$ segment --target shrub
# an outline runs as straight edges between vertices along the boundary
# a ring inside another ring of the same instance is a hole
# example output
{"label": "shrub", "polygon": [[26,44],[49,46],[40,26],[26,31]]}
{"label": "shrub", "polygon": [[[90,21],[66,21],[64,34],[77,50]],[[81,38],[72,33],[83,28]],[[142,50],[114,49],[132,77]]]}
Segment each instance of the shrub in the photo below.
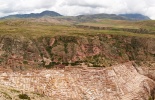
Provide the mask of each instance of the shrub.
{"label": "shrub", "polygon": [[30,97],[26,94],[20,94],[18,95],[20,99],[25,99],[30,100]]}
{"label": "shrub", "polygon": [[28,64],[28,61],[23,61],[24,64]]}

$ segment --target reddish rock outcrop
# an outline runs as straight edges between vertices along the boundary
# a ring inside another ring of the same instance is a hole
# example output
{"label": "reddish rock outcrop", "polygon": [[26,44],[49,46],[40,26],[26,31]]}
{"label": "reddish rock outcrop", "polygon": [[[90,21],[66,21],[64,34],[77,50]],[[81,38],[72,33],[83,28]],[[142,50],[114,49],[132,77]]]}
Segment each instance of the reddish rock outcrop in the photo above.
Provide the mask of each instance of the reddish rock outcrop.
{"label": "reddish rock outcrop", "polygon": [[[59,62],[67,63],[71,60],[71,63],[84,62],[88,64],[93,64],[91,65],[96,66],[105,67],[113,65],[117,63],[121,63],[129,61],[133,61],[140,62],[146,61],[146,60],[150,62],[155,61],[155,55],[154,57],[155,49],[154,44],[155,40],[154,38],[134,37],[129,36],[107,35],[103,34],[100,34],[96,35],[89,35],[85,37],[67,36],[44,37],[42,37],[34,39],[20,38],[15,38],[10,36],[6,36],[0,37],[1,42],[0,43],[1,47],[0,52],[0,56],[1,66],[5,67],[9,66],[8,67],[13,68],[9,65],[13,65],[13,67],[17,67],[19,66],[18,62],[24,63],[21,67],[23,66],[28,67],[34,67],[49,66],[47,67],[54,66],[52,63],[61,63]],[[16,60],[12,59],[12,63],[8,65],[7,63],[13,53],[16,56],[22,59]]]}

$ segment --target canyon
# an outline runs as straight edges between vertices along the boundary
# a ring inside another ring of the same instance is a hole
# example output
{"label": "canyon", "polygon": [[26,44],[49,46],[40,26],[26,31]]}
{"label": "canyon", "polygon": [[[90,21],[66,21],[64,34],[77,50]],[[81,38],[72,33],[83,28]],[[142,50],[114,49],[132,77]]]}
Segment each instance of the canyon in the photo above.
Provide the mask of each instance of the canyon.
{"label": "canyon", "polygon": [[[153,21],[132,22],[122,21],[106,20],[102,21],[106,24],[108,23],[107,27],[101,26],[101,27],[90,24],[91,26],[83,24],[75,25],[75,23],[64,21],[67,22],[62,24],[55,18],[48,22],[38,19],[35,20],[31,19],[24,19],[6,20],[0,21],[0,100],[18,100],[22,99],[31,100],[98,100],[154,100],[155,92],[155,48],[154,23]],[[111,21],[112,22],[121,26],[110,25]],[[58,23],[53,23],[56,19]],[[130,28],[135,27],[137,28]]]}

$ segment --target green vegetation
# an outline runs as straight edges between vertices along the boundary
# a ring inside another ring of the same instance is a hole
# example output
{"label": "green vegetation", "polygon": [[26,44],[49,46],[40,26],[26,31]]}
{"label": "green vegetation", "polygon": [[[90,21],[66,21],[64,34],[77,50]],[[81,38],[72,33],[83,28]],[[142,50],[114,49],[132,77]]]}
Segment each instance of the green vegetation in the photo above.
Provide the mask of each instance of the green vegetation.
{"label": "green vegetation", "polygon": [[[144,33],[155,34],[155,21],[151,20],[147,21],[134,21],[120,20],[116,20],[104,19],[106,20],[99,19],[101,20],[97,20],[96,22],[90,22],[80,23],[76,25],[81,25],[86,27],[87,26],[94,28],[96,27],[96,29],[99,28],[97,29],[101,29],[103,28],[107,30],[121,31],[137,33]],[[138,36],[137,34],[136,36]]]}
{"label": "green vegetation", "polygon": [[6,35],[6,34],[15,36],[19,37],[23,36],[29,38],[35,38],[44,36],[51,36],[51,37],[59,35],[78,36],[86,36],[100,34],[107,34],[122,35],[133,36],[148,37],[152,37],[154,38],[155,36],[150,34],[140,34],[129,32],[125,32],[120,30],[120,28],[124,28],[135,29],[143,28],[149,30],[151,34],[152,33],[155,32],[154,24],[155,22],[153,21],[141,21],[137,22],[117,20],[100,20],[95,22],[79,23],[77,25],[93,26],[102,27],[111,27],[115,29],[113,30],[101,30],[89,29],[79,28],[72,25],[63,25],[59,24],[53,25],[52,23],[34,22],[30,21],[32,20],[24,19],[14,19],[10,20],[0,20],[0,35]]}
{"label": "green vegetation", "polygon": [[30,97],[26,94],[20,94],[18,95],[20,99],[25,99],[30,100]]}
{"label": "green vegetation", "polygon": [[87,62],[89,67],[89,64],[92,64],[91,68],[92,67],[107,67],[111,66],[111,62],[112,64],[111,60],[107,59],[109,58],[104,57],[104,55],[94,55],[96,56],[87,57],[86,62],[86,64]]}
{"label": "green vegetation", "polygon": [[151,95],[148,100],[154,100]]}
{"label": "green vegetation", "polygon": [[101,19],[100,19],[95,22],[88,22],[77,24],[79,25],[94,26],[106,27],[121,28],[126,28],[133,29],[146,28],[152,31],[154,31],[155,29],[154,25],[155,21],[154,20],[142,21],[134,21],[120,20],[119,20],[103,19],[105,20]]}
{"label": "green vegetation", "polygon": [[28,61],[23,61],[23,64],[28,64]]}

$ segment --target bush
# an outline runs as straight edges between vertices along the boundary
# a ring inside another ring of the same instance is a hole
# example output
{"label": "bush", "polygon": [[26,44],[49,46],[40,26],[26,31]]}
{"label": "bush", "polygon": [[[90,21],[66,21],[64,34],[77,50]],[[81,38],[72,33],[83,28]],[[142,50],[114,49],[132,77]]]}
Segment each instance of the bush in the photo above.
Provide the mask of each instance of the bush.
{"label": "bush", "polygon": [[28,61],[23,61],[23,64],[28,64]]}
{"label": "bush", "polygon": [[30,97],[26,94],[20,94],[18,95],[20,99],[25,99],[30,100]]}

